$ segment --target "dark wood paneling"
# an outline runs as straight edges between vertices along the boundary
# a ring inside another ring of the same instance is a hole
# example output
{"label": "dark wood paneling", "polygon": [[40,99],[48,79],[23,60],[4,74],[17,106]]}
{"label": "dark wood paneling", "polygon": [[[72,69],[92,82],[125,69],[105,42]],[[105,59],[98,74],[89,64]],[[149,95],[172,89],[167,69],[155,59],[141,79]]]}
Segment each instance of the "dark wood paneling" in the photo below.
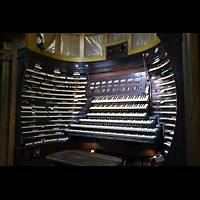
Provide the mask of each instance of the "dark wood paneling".
{"label": "dark wood paneling", "polygon": [[200,84],[200,58],[199,54],[200,52],[199,50],[200,46],[199,33],[190,33],[191,37],[191,53],[192,73],[192,101],[191,103],[193,107],[193,115],[192,119],[189,120],[192,121],[193,121],[194,131],[194,146],[195,154],[194,152],[195,160],[195,164],[196,166],[200,166],[200,133],[199,135],[200,125],[199,121],[200,117],[200,96],[199,92]]}
{"label": "dark wood paneling", "polygon": [[182,46],[182,33],[158,33],[158,35],[166,50],[168,54],[171,61],[174,72],[176,84],[177,86],[177,118],[176,129],[174,135],[174,140],[173,140],[171,148],[167,157],[165,161],[164,165],[186,165],[186,155],[185,130],[184,121],[185,117],[184,106],[184,91],[183,84],[184,86],[183,71],[183,67]]}
{"label": "dark wood paneling", "polygon": [[116,59],[122,57],[126,57],[127,55],[128,47],[127,42],[125,42],[123,43],[111,46],[108,46],[106,49],[106,54],[107,60]]}
{"label": "dark wood paneling", "polygon": [[200,99],[199,89],[200,85],[200,65],[199,50],[200,46],[199,39],[199,33],[183,33],[183,45],[184,75],[185,82],[184,86],[185,100],[185,116],[186,138],[186,145],[187,161],[187,165],[195,165],[199,166],[200,164],[200,136],[199,132],[200,126],[199,120],[200,116],[200,107],[199,103]]}

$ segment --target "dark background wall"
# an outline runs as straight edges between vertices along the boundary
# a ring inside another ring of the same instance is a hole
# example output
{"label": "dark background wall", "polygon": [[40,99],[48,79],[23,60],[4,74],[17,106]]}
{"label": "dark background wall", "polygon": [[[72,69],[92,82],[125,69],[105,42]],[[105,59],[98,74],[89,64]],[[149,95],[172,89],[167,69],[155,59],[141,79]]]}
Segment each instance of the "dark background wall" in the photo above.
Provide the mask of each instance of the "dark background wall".
{"label": "dark background wall", "polygon": [[174,140],[165,163],[165,165],[186,165],[186,144],[185,131],[185,127],[184,120],[185,122],[184,101],[184,84],[183,65],[182,44],[182,33],[158,33],[158,35],[166,50],[167,51],[171,61],[173,68],[175,76],[177,89],[177,119],[176,130],[174,136]]}

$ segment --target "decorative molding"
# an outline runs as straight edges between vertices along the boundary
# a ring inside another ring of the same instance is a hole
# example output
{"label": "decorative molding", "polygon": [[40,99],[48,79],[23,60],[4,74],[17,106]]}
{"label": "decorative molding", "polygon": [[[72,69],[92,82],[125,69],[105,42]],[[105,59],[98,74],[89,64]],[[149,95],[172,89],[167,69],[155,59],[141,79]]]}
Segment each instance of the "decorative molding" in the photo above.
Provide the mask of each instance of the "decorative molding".
{"label": "decorative molding", "polygon": [[155,46],[160,43],[160,42],[159,38],[156,38],[156,34],[154,33],[153,32],[151,38],[152,42],[146,45],[136,48],[132,49],[132,40],[131,33],[127,33],[127,39],[122,40],[111,43],[108,43],[108,33],[103,33],[103,43],[104,45],[103,50],[103,54],[102,56],[90,57],[84,57],[84,36],[86,35],[90,35],[101,34],[99,33],[66,33],[69,34],[76,35],[80,35],[80,50],[79,48],[80,57],[72,57],[60,55],[60,33],[56,33],[56,47],[55,54],[49,52],[44,50],[39,49],[37,46],[37,33],[26,33],[26,47],[33,51],[37,52],[43,55],[53,58],[65,61],[76,62],[88,62],[101,61],[106,60],[106,47],[121,43],[127,41],[128,43],[128,55],[130,55],[138,53],[146,50]]}
{"label": "decorative molding", "polygon": [[0,59],[3,61],[8,61],[12,60],[12,51],[11,50],[7,50],[3,49],[1,50],[0,51]]}

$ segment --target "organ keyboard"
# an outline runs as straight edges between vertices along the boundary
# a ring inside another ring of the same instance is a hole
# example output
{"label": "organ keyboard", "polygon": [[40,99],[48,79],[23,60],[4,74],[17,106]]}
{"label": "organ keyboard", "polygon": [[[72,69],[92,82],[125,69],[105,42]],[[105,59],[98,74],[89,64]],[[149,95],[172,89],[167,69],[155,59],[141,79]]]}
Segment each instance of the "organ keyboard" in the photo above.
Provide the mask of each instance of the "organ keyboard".
{"label": "organ keyboard", "polygon": [[129,134],[122,132],[114,132],[98,131],[92,130],[94,131],[84,130],[77,129],[73,129],[71,130],[70,131],[70,135],[76,136],[80,136],[80,134],[87,136],[87,137],[100,138],[108,139],[121,140],[129,141],[141,143],[148,143],[153,144],[154,142],[155,136],[151,135],[135,134]]}
{"label": "organ keyboard", "polygon": [[130,109],[128,110],[133,109],[147,109],[148,105],[149,104],[130,104],[126,103],[128,104],[104,104],[96,105],[92,107],[90,107],[91,110],[102,109],[107,109],[111,110],[116,109]]}
{"label": "organ keyboard", "polygon": [[[158,120],[156,116],[150,116],[149,110],[150,100],[150,93],[145,93],[146,88],[140,92],[135,93],[127,94],[114,94],[97,96],[93,96],[91,101],[91,105],[88,110],[88,112],[83,119],[79,119],[76,123],[69,124],[65,130],[68,136],[74,136],[106,139],[117,140],[129,141],[133,142],[142,143],[155,144],[155,152],[157,152],[158,141],[160,143],[162,136],[162,125],[158,124]],[[100,85],[100,82],[104,83],[106,81],[97,81],[97,85]],[[126,82],[126,79],[123,79],[123,82]],[[110,82],[115,82],[113,81],[107,81]]]}
{"label": "organ keyboard", "polygon": [[94,125],[82,125],[76,124],[72,124],[69,126],[74,127],[90,128],[95,129],[102,129],[117,130],[123,131],[138,132],[154,133],[158,132],[158,128],[143,128],[145,127],[140,128],[136,128],[132,127],[134,128],[130,127],[132,128],[126,127],[122,127],[117,125],[115,126],[110,126],[100,125],[102,126]]}
{"label": "organ keyboard", "polygon": [[134,101],[135,102],[140,101],[138,102],[143,101],[144,101],[144,102],[149,100],[149,95],[141,94],[143,95],[118,95],[104,96],[96,97],[93,101],[92,99],[92,103],[100,103],[115,102],[130,102]]}
{"label": "organ keyboard", "polygon": [[116,117],[119,117],[123,119],[125,117],[133,117],[131,118],[138,117],[136,118],[145,117],[143,118],[147,117],[147,113],[136,113],[130,112],[132,113],[127,112],[125,113],[119,112],[121,113],[117,113],[111,112],[113,113],[87,113],[87,116],[98,116],[103,117],[101,116],[109,117],[107,116],[112,117],[112,116]]}

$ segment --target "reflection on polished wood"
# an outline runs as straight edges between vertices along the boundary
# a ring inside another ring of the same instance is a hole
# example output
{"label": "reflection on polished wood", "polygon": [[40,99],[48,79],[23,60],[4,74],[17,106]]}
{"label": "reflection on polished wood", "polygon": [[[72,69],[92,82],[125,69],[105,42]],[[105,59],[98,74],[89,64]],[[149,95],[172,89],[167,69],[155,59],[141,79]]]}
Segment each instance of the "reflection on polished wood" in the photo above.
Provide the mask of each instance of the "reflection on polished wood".
{"label": "reflection on polished wood", "polygon": [[118,166],[122,161],[122,159],[120,158],[115,157],[101,154],[97,153],[93,153],[85,151],[75,150],[65,150],[67,151],[62,151],[50,154],[51,155],[46,156],[46,158],[51,164],[56,165],[76,166]]}

